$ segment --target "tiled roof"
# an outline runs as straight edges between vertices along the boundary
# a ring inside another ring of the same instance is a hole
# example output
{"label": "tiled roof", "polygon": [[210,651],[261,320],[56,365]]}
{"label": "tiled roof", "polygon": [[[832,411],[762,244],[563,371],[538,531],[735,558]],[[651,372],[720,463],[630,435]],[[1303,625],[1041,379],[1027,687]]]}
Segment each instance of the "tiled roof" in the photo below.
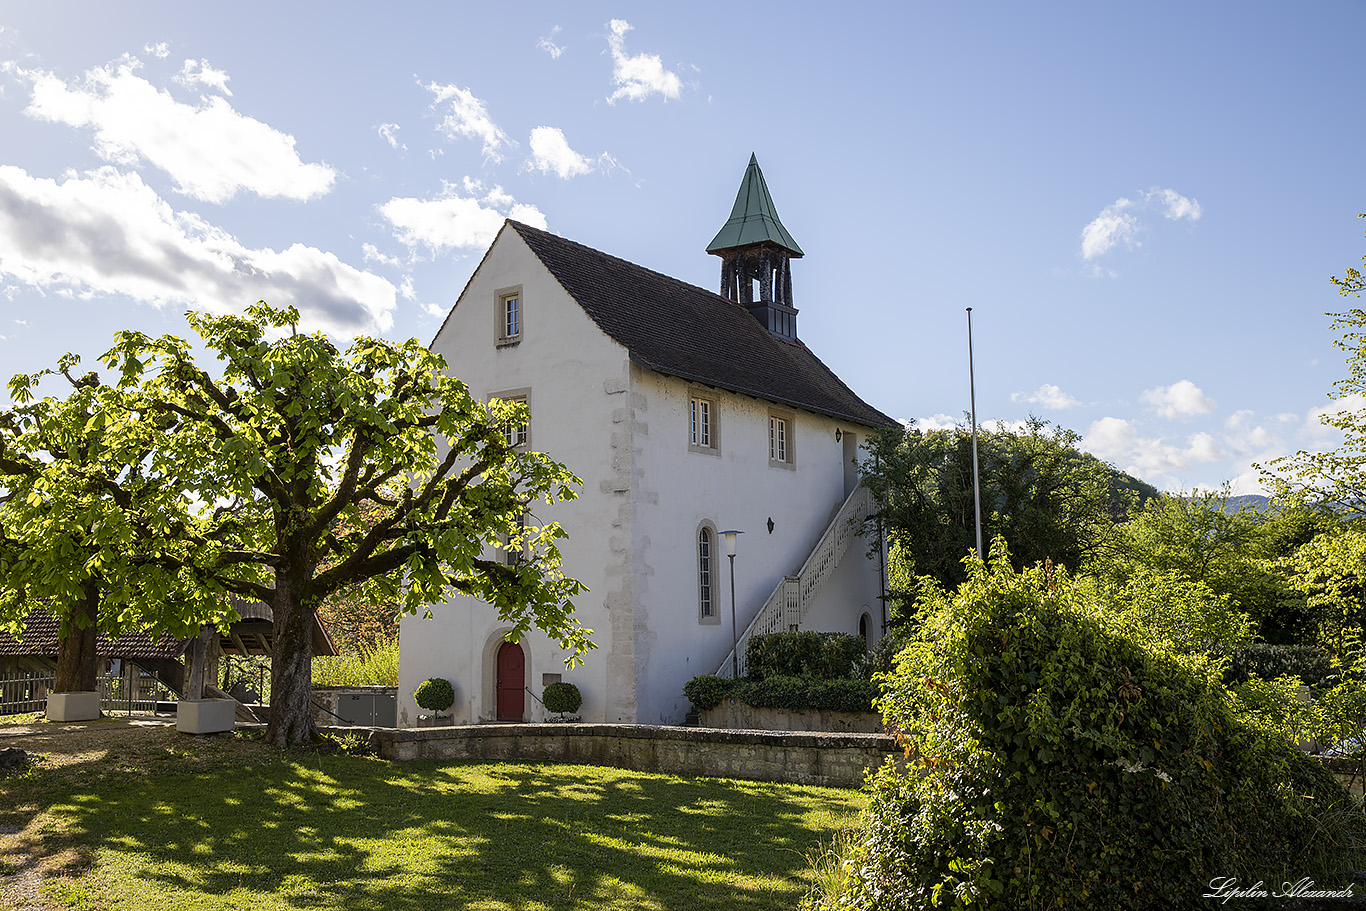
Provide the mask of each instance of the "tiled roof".
{"label": "tiled roof", "polygon": [[[273,644],[273,614],[270,605],[229,595],[232,606],[240,613],[240,619],[231,624],[229,635],[220,636],[220,646],[226,654],[270,654]],[[102,635],[96,637],[96,655],[101,658],[146,659],[179,659],[185,651],[189,640],[177,640],[165,635],[155,638],[143,631],[133,631],[112,638]],[[24,639],[16,639],[0,629],[0,657],[57,657],[60,622],[47,610],[36,607],[24,620]],[[315,611],[311,632],[313,656],[337,656],[338,651]]]}
{"label": "tiled roof", "polygon": [[510,219],[506,226],[513,227],[550,272],[603,331],[627,348],[634,360],[650,370],[868,426],[892,425],[894,420],[864,402],[824,365],[802,342],[779,339],[763,328],[743,306],[714,293]]}
{"label": "tiled roof", "polygon": [[[25,618],[24,639],[18,640],[0,630],[0,657],[44,657],[53,658],[57,656],[60,621],[45,609],[36,608]],[[142,659],[179,658],[185,649],[188,640],[178,640],[165,636],[154,639],[145,632],[135,631],[112,638],[101,635],[96,638],[96,655],[101,658]]]}

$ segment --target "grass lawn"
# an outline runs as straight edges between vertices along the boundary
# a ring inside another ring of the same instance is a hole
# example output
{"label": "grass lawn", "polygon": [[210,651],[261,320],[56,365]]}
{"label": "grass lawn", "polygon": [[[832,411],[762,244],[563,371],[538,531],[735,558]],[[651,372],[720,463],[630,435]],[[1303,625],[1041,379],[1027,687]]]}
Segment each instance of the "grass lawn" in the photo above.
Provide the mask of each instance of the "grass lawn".
{"label": "grass lawn", "polygon": [[395,763],[349,755],[285,754],[238,737],[191,738],[167,728],[129,729],[82,753],[62,745],[64,735],[0,741],[46,755],[26,774],[0,779],[0,833],[0,855],[0,892],[42,872],[38,895],[52,907],[86,909],[451,909],[790,909],[809,888],[811,860],[865,803],[857,791],[645,774],[588,766],[429,762]]}

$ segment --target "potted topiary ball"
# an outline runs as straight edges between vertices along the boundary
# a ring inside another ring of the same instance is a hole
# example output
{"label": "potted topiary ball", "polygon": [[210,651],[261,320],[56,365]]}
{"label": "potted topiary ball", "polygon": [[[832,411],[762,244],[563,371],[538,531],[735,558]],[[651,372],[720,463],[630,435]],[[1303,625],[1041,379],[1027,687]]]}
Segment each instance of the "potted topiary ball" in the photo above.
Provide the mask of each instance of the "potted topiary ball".
{"label": "potted topiary ball", "polygon": [[544,690],[543,697],[543,702],[547,711],[557,713],[563,721],[565,715],[576,712],[582,704],[581,693],[576,685],[568,682],[556,682],[547,685]]}
{"label": "potted topiary ball", "polygon": [[414,693],[414,699],[418,706],[428,710],[437,715],[450,709],[453,704],[455,695],[453,686],[448,680],[441,678],[430,678],[423,682]]}

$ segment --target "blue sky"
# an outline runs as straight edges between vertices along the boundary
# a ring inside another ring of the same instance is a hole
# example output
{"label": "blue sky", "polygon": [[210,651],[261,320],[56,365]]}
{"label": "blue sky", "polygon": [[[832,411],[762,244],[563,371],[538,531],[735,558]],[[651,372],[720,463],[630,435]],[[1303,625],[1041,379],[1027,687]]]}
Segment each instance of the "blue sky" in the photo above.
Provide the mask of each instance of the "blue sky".
{"label": "blue sky", "polygon": [[1316,421],[1344,367],[1322,314],[1348,306],[1327,281],[1366,254],[1362,98],[1362,3],[932,4],[407,4],[100,4],[0,2],[0,374],[39,370],[70,349],[92,362],[120,327],[186,334],[182,311],[239,309],[259,297],[300,307],[312,328],[430,340],[505,216],[519,219],[706,288],[719,284],[719,261],[703,250],[727,216],[751,151],[757,154],[783,221],[807,255],[792,268],[802,338],[852,387],[880,410],[930,427],[961,419],[968,406],[965,308],[973,307],[978,419],[1016,422],[1034,414],[1078,431],[1089,451],[1167,490],[1233,484],[1238,493],[1258,490],[1250,462],[1335,442]]}

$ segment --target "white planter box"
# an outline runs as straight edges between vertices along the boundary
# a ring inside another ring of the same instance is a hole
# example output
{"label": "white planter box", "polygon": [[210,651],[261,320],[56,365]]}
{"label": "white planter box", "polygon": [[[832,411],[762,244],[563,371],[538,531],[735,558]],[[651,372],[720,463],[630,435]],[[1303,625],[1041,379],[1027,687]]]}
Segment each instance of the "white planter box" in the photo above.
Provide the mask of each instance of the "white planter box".
{"label": "white planter box", "polygon": [[235,726],[235,711],[237,703],[234,699],[207,699],[203,700],[180,700],[177,705],[177,731],[185,733],[198,734],[218,733],[233,730]]}
{"label": "white planter box", "polygon": [[64,722],[83,721],[97,719],[100,714],[100,700],[99,693],[94,691],[49,693],[47,704],[47,720],[53,722]]}

